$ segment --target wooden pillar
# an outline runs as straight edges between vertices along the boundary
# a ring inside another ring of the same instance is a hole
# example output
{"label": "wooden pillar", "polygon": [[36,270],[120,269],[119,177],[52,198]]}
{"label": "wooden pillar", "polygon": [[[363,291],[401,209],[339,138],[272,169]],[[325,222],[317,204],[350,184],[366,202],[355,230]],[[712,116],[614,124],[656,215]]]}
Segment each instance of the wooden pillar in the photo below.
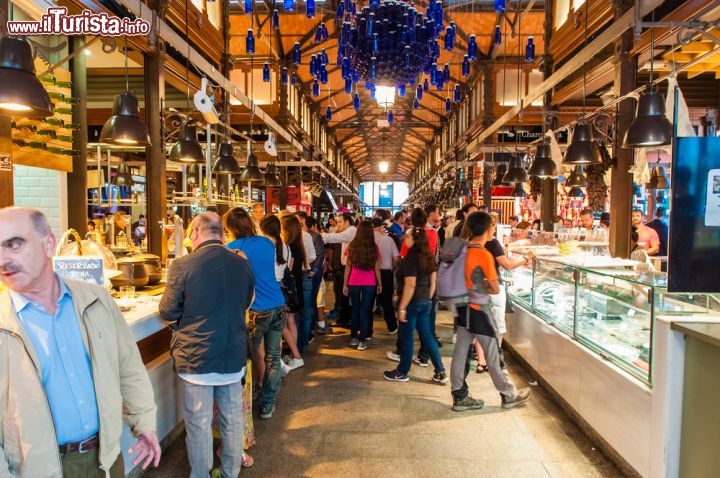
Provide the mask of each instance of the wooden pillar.
{"label": "wooden pillar", "polygon": [[[493,124],[496,119],[494,109],[496,97],[494,71],[492,62],[488,62],[483,65],[483,78],[482,82],[483,94],[483,127],[486,128]],[[485,166],[483,175],[484,179],[483,196],[483,205],[490,209],[492,200],[492,175],[489,167]],[[495,143],[489,137],[486,142]],[[484,159],[487,161],[487,155]]]}
{"label": "wooden pillar", "polygon": [[[633,118],[635,105],[634,101],[625,100],[619,104],[617,113],[615,133],[615,156],[617,160],[611,172],[609,249],[612,256],[616,257],[629,258],[630,252],[631,211],[633,192],[633,186],[632,175],[628,172],[634,161],[634,150],[620,147],[626,131]],[[628,30],[617,41],[615,51],[615,77],[614,86],[616,95],[622,96],[635,89],[636,82],[637,60],[630,57],[628,53],[632,49],[633,35],[632,31]],[[628,5],[618,5],[614,2],[616,19],[626,11]]]}
{"label": "wooden pillar", "polygon": [[[14,190],[12,158],[12,134],[11,117],[0,115],[0,160],[5,156],[9,157],[10,161],[10,165],[9,170],[5,170],[0,165],[0,208],[14,206]],[[9,0],[0,0],[0,33],[5,33],[7,24],[9,11]]]}
{"label": "wooden pillar", "polygon": [[147,222],[148,252],[161,257],[162,262],[167,260],[168,249],[165,233],[161,226],[165,221],[167,205],[166,162],[162,132],[162,116],[161,99],[165,97],[164,86],[164,42],[158,38],[155,50],[145,54],[144,59],[145,121],[152,145],[146,149]]}
{"label": "wooden pillar", "polygon": [[[542,181],[541,206],[541,211],[542,229],[545,231],[552,231],[556,212],[557,188],[557,179],[547,178]],[[550,45],[551,35],[553,27],[553,2],[546,2],[545,7],[545,26],[544,45]],[[544,79],[548,78],[552,75],[553,69],[553,62],[547,48],[543,58],[543,71]],[[551,108],[552,96],[552,88],[543,97],[544,109],[547,113]],[[554,130],[557,126],[557,118],[553,116],[552,122],[549,126]],[[545,124],[546,118],[542,118],[543,124]]]}
{"label": "wooden pillar", "polygon": [[[79,127],[73,131],[73,147],[79,154],[73,156],[73,171],[67,174],[68,226],[83,235],[86,229],[86,223],[88,219],[87,158],[88,123],[87,116],[87,78],[86,55],[80,54],[73,58],[70,65],[72,73],[72,95],[78,102],[73,106],[73,123]],[[86,41],[84,36],[71,37],[71,45],[72,51],[77,51]]]}

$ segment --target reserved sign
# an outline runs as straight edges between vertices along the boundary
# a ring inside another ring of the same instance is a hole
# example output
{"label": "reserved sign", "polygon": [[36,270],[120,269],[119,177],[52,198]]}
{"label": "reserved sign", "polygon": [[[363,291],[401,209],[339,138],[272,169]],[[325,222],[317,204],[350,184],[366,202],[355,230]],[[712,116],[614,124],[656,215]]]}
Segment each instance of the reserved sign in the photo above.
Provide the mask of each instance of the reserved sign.
{"label": "reserved sign", "polygon": [[104,285],[104,258],[97,256],[57,256],[53,258],[54,271],[64,278],[90,283],[102,286]]}

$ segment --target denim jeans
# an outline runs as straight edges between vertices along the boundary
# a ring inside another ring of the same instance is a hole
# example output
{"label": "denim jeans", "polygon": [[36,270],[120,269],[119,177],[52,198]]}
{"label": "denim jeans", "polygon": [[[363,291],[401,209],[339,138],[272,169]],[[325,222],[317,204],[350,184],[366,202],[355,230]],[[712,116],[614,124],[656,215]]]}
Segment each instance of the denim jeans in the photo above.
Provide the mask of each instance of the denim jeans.
{"label": "denim jeans", "polygon": [[[432,342],[436,349],[439,344],[437,339],[436,328],[436,317],[437,313],[438,303],[437,297],[434,297],[431,302],[432,304],[429,314],[429,320],[430,334],[432,338]],[[421,338],[421,346],[418,355],[421,359],[426,360],[430,358],[431,354],[429,350],[427,342]]]}
{"label": "denim jeans", "polygon": [[318,319],[318,296],[323,276],[322,270],[312,269],[315,274],[312,279],[311,301],[312,321],[313,326],[317,323]]}
{"label": "denim jeans", "polygon": [[258,349],[261,343],[264,342],[265,355],[264,359],[266,368],[259,398],[260,406],[269,406],[274,405],[282,383],[281,364],[281,340],[284,321],[282,307],[263,311],[250,311],[251,321],[255,323],[251,331],[251,337],[254,349]]}
{"label": "denim jeans", "polygon": [[351,338],[359,338],[360,341],[365,341],[368,336],[369,328],[369,321],[372,320],[371,315],[372,300],[376,290],[376,286],[348,286],[351,302]]}
{"label": "denim jeans", "polygon": [[190,478],[207,478],[213,466],[213,438],[212,434],[213,402],[217,403],[219,413],[222,443],[221,468],[222,476],[237,477],[240,472],[242,463],[244,430],[242,397],[243,391],[243,380],[225,386],[210,386],[196,385],[181,379],[183,386],[183,417],[185,421],[187,451],[191,469]]}
{"label": "denim jeans", "polygon": [[415,303],[411,303],[406,310],[406,317],[407,323],[399,322],[399,330],[400,352],[401,357],[400,364],[397,368],[398,372],[402,374],[407,374],[411,366],[414,349],[414,331],[417,330],[422,344],[424,345],[433,364],[436,373],[443,372],[444,368],[436,341],[430,330],[430,313],[432,306],[432,301],[428,300]]}
{"label": "denim jeans", "polygon": [[311,299],[313,284],[313,278],[305,276],[303,279],[302,287],[303,295],[303,308],[299,313],[295,314],[298,332],[297,345],[298,349],[302,354],[306,351],[309,343],[312,326],[312,304]]}

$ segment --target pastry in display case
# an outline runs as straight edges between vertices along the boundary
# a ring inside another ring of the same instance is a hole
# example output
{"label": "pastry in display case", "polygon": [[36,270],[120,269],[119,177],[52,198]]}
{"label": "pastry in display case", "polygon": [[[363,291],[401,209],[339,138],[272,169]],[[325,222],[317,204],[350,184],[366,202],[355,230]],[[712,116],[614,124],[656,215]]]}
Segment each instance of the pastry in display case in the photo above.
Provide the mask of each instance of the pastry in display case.
{"label": "pastry in display case", "polygon": [[720,308],[720,297],[712,294],[684,294],[668,293],[666,289],[666,273],[635,271],[629,261],[606,258],[598,269],[575,265],[580,261],[569,260],[565,256],[536,258],[532,267],[519,268],[508,274],[512,279],[507,290],[512,300],[580,343],[649,385],[652,360],[653,319],[659,315],[699,315],[718,312]]}

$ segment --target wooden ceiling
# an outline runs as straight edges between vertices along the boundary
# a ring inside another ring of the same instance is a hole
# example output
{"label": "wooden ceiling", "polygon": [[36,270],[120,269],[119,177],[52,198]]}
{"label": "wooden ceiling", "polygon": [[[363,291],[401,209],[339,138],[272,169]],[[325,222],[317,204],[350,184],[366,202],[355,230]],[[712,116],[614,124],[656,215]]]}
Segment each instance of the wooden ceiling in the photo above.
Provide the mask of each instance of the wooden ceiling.
{"label": "wooden ceiling", "polygon": [[[378,128],[377,121],[386,115],[365,90],[363,81],[358,89],[362,104],[358,112],[354,109],[351,95],[345,93],[340,69],[336,64],[338,23],[335,16],[337,0],[316,4],[316,16],[312,20],[305,17],[305,3],[296,0],[296,13],[282,13],[282,3],[278,2],[280,14],[280,30],[273,32],[269,18],[267,4],[255,3],[254,15],[243,14],[242,5],[232,4],[230,50],[236,61],[244,65],[251,61],[245,52],[245,38],[250,27],[256,32],[256,52],[254,61],[258,68],[267,60],[276,69],[291,65],[290,60],[295,41],[301,44],[302,60],[297,72],[305,94],[311,100],[322,117],[328,104],[332,110],[332,120],[328,123],[335,135],[338,146],[343,148],[361,177],[377,176],[377,164],[384,160],[391,164],[387,180],[403,180],[412,172],[418,160],[426,151],[448,118],[445,108],[445,97],[452,97],[453,86],[459,82],[464,97],[470,86],[461,75],[461,63],[466,52],[469,36],[475,34],[481,59],[508,57],[508,65],[516,65],[518,53],[523,55],[528,36],[533,36],[538,57],[544,53],[544,7],[542,2],[524,0],[519,3],[519,10],[524,13],[517,18],[518,5],[508,1],[507,21],[501,22],[490,1],[445,1],[445,25],[454,20],[457,27],[456,47],[450,53],[441,48],[438,66],[450,64],[451,81],[442,92],[433,87],[422,98],[419,109],[413,110],[414,89],[408,88],[405,98],[395,97],[394,122],[390,127]],[[312,77],[309,73],[310,56],[324,49],[330,60],[328,85],[322,85],[319,97],[311,97]],[[317,27],[324,21],[331,37],[326,41],[315,45],[314,38]],[[492,32],[498,23],[506,34],[502,46],[493,45]],[[510,36],[509,21],[515,21],[516,35]],[[477,63],[472,66],[470,79],[475,78]],[[421,9],[425,9],[426,1],[414,2]],[[362,1],[357,3],[359,9],[368,2]]]}

